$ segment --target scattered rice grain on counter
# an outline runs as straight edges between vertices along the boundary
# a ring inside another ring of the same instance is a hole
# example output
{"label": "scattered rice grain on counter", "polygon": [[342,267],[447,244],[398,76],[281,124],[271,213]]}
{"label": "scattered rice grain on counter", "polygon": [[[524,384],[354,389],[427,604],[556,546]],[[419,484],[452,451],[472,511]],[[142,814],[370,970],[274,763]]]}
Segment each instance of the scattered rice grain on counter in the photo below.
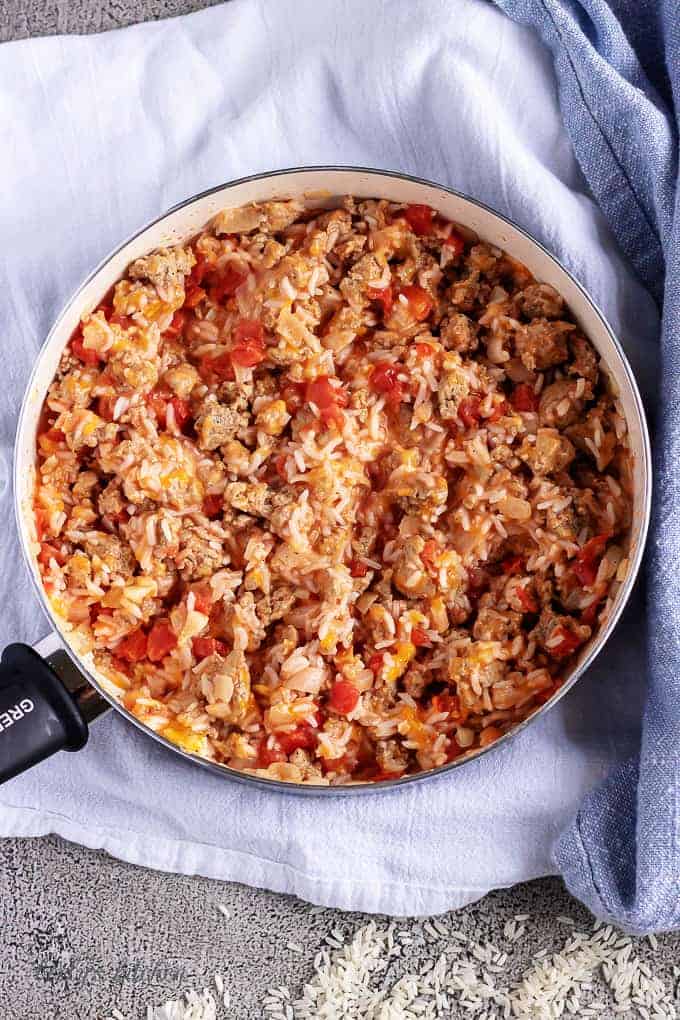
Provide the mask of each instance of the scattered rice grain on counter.
{"label": "scattered rice grain on counter", "polygon": [[225,210],[192,242],[140,257],[74,332],[46,398],[39,436],[35,504],[36,552],[45,588],[78,653],[89,655],[110,689],[139,720],[187,752],[271,779],[316,784],[383,781],[438,767],[487,747],[557,693],[579,652],[596,631],[624,577],[633,485],[625,419],[601,361],[553,286],[535,281],[526,266],[425,206],[346,198],[336,209],[307,209],[292,200]]}
{"label": "scattered rice grain on counter", "polygon": [[[672,994],[635,954],[635,940],[609,926],[595,925],[590,932],[573,930],[559,952],[545,949],[533,954],[533,961],[517,981],[501,980],[512,965],[513,946],[499,947],[490,943],[452,940],[454,933],[442,934],[437,947],[430,946],[425,957],[418,956],[418,969],[396,977],[394,969],[412,938],[405,938],[394,923],[384,926],[371,921],[335,950],[323,945],[314,961],[313,975],[295,1002],[287,986],[271,988],[262,1003],[262,1015],[268,1020],[440,1020],[464,1014],[478,1020],[507,1020],[514,1017],[541,1020],[574,1016],[578,1018],[597,1017],[606,1008],[625,1018],[648,1020],[677,1020],[678,1010]],[[185,998],[148,1011],[148,1020],[221,1020],[222,1014],[207,989],[201,994],[189,992]],[[426,925],[434,928],[434,919]]]}

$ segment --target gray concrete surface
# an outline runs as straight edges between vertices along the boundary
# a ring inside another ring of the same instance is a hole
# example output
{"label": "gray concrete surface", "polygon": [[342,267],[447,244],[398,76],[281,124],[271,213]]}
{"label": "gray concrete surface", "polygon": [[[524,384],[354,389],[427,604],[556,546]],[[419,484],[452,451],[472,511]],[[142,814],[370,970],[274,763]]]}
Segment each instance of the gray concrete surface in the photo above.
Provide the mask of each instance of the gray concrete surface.
{"label": "gray concrete surface", "polygon": [[[142,1017],[147,1003],[160,1003],[189,987],[202,987],[214,973],[224,974],[235,1003],[227,1015],[233,1020],[251,1020],[262,1015],[261,1003],[267,985],[287,983],[294,995],[311,975],[311,961],[324,936],[336,925],[348,935],[367,920],[363,915],[328,911],[312,914],[307,905],[288,897],[203,879],[166,875],[123,864],[102,853],[86,850],[51,837],[32,840],[7,840],[0,843],[0,1020],[102,1020],[115,1005],[131,1020]],[[6,0],[0,8],[0,41],[42,34],[101,31],[148,19],[179,15],[211,4],[194,0],[49,0]],[[504,922],[516,914],[532,914],[531,924],[515,953],[524,966],[537,949],[562,945],[565,935],[555,919],[566,914],[585,925],[589,915],[568,895],[559,880],[543,880],[493,894],[456,915],[456,925],[475,937],[501,941]],[[637,949],[659,976],[672,985],[672,966],[680,962],[680,935],[661,936],[657,951],[643,941]],[[224,919],[214,903],[225,903],[232,917]],[[290,939],[303,947],[302,955],[285,948]],[[603,1020],[615,1014],[603,1011]]]}
{"label": "gray concrete surface", "polygon": [[[312,960],[326,934],[335,926],[348,936],[369,919],[365,915],[326,910],[316,913],[297,899],[201,878],[176,876],[144,870],[51,837],[38,840],[7,840],[0,844],[0,1018],[11,1020],[102,1020],[115,1005],[128,1020],[141,1020],[149,1003],[160,1004],[187,987],[200,988],[217,972],[223,975],[232,995],[233,1007],[219,1014],[220,1020],[254,1020],[263,1016],[261,1005],[267,986],[286,984],[294,997],[312,975]],[[541,948],[560,949],[569,931],[555,920],[564,913],[583,926],[592,921],[587,912],[570,898],[559,881],[553,878],[494,893],[455,915],[455,926],[477,940],[491,939],[501,945],[504,923],[517,914],[531,914],[526,934],[511,951],[520,971],[529,965],[532,954]],[[635,950],[672,989],[672,967],[680,955],[678,936],[662,936],[656,951],[643,939]],[[216,908],[218,901],[228,908],[232,917],[224,918]],[[302,954],[287,948],[289,940],[302,945]],[[603,1020],[615,1017],[611,1011],[601,1012]],[[408,921],[402,927],[417,928],[417,922]],[[471,1015],[457,1010],[451,1017]]]}

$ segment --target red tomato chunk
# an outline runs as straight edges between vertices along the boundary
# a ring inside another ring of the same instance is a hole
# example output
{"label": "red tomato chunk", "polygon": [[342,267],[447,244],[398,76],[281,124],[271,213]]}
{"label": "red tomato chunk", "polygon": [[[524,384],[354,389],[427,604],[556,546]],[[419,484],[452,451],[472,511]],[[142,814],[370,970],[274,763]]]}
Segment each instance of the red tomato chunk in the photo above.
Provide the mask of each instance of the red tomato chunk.
{"label": "red tomato chunk", "polygon": [[585,587],[590,587],[595,583],[600,563],[610,535],[606,533],[594,537],[587,542],[576,556],[573,567],[574,572],[581,584]]}
{"label": "red tomato chunk", "polygon": [[539,405],[539,398],[531,386],[525,383],[521,383],[515,387],[510,398],[511,403],[515,410],[522,412],[537,412]]}
{"label": "red tomato chunk", "polygon": [[386,396],[388,403],[399,404],[405,397],[405,387],[399,378],[400,366],[387,362],[377,362],[373,368],[369,382],[371,389]]}
{"label": "red tomato chunk", "polygon": [[114,654],[119,658],[132,663],[138,662],[144,659],[147,654],[147,636],[140,627],[121,640],[115,649]]}
{"label": "red tomato chunk", "polygon": [[434,212],[432,208],[426,205],[420,204],[413,204],[406,207],[403,214],[412,231],[419,236],[424,236],[431,235],[434,230]]}
{"label": "red tomato chunk", "polygon": [[400,294],[405,296],[407,300],[409,312],[416,321],[422,321],[428,318],[434,308],[434,304],[432,299],[428,292],[418,285],[410,285],[402,288]]}
{"label": "red tomato chunk", "polygon": [[394,292],[391,284],[383,288],[379,288],[369,287],[366,292],[369,300],[374,301],[381,304],[384,319],[388,317],[392,309],[394,302]]}
{"label": "red tomato chunk", "polygon": [[359,693],[355,686],[347,681],[341,680],[337,680],[333,686],[330,693],[329,704],[332,709],[340,714],[346,715],[352,712],[359,700]]}
{"label": "red tomato chunk", "polygon": [[154,623],[148,637],[147,657],[153,662],[160,662],[177,644],[177,638],[168,621],[166,620],[159,620]]}

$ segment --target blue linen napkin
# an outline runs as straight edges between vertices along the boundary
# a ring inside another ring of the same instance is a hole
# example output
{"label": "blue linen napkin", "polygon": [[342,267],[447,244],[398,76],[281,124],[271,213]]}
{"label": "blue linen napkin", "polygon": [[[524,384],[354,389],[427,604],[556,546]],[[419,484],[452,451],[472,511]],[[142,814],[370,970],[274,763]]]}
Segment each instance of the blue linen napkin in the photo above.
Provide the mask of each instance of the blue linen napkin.
{"label": "blue linen napkin", "polygon": [[[561,258],[596,298],[619,335],[648,393],[657,320],[652,300],[621,257],[604,217],[588,194],[559,114],[556,83],[548,51],[531,30],[516,25],[484,0],[457,0],[454,18],[449,0],[413,0],[409,4],[359,0],[234,0],[194,15],[93,37],[35,39],[0,46],[0,134],[3,144],[0,198],[0,336],[5,354],[0,392],[0,519],[11,522],[11,444],[21,397],[35,354],[65,299],[106,253],[140,225],[194,192],[248,173],[299,164],[350,163],[404,170],[456,187],[493,205],[528,229]],[[94,724],[89,747],[76,755],[61,754],[0,788],[0,835],[58,834],[147,866],[267,886],[333,906],[394,914],[431,914],[468,902],[495,888],[556,871],[551,848],[588,791],[638,750],[643,693],[645,639],[639,594],[600,659],[563,701],[509,744],[447,776],[399,791],[335,800],[264,793],[202,771],[157,745],[113,713]],[[14,527],[0,527],[0,643],[41,638],[47,629],[20,559]]]}
{"label": "blue linen napkin", "polygon": [[622,250],[663,310],[661,333],[661,372],[654,404],[655,500],[647,563],[648,688],[639,753],[589,794],[556,844],[555,861],[570,889],[596,913],[639,933],[680,928],[680,470],[680,213],[678,181],[678,128],[680,108],[680,8],[675,0],[495,0],[499,7],[520,23],[534,27],[552,52],[558,80],[561,110],[579,165]]}

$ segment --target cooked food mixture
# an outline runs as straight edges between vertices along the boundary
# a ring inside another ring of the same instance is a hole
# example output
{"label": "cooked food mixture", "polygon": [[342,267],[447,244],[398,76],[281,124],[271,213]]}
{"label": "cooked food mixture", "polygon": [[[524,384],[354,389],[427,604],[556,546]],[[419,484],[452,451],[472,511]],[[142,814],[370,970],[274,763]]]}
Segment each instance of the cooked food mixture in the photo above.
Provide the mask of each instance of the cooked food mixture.
{"label": "cooked food mixture", "polygon": [[222,211],[194,242],[141,257],[72,336],[46,400],[39,438],[35,510],[40,570],[54,609],[67,623],[71,639],[138,719],[187,751],[241,770],[281,780],[322,784],[385,780],[439,766],[488,746],[554,695],[608,608],[625,571],[633,485],[625,419],[598,357],[552,286],[535,281],[525,266],[424,206],[347,198],[331,211],[284,200]]}

